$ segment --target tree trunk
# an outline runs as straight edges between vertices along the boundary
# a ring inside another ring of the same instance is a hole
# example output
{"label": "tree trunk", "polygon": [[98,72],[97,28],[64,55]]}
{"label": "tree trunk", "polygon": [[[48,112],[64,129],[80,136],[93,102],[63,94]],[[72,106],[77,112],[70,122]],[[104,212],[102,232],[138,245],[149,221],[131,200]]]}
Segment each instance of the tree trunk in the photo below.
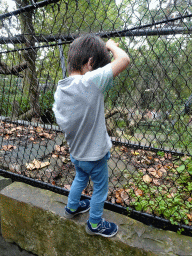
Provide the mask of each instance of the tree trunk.
{"label": "tree trunk", "polygon": [[[24,80],[23,85],[23,92],[26,97],[29,97],[30,101],[30,107],[33,113],[33,116],[38,118],[40,115],[39,96],[38,83],[36,69],[36,54],[37,56],[36,50],[32,48],[32,49],[25,51],[23,51],[23,57],[26,62],[28,67],[25,72]],[[19,17],[20,20],[22,33],[25,35],[26,42],[25,43],[25,47],[34,47],[35,45],[34,35],[33,16],[33,12],[29,11],[31,12],[25,12],[20,14]],[[30,4],[32,2],[29,0],[15,0],[17,7],[20,8]]]}

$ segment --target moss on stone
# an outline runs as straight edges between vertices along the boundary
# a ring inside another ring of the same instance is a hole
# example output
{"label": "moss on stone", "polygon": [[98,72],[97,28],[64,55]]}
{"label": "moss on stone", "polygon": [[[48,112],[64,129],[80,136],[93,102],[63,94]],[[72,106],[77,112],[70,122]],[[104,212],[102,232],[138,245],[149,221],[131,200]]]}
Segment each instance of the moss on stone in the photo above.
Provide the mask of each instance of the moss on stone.
{"label": "moss on stone", "polygon": [[90,255],[88,256],[97,255],[132,255],[148,255],[148,254],[137,249],[127,246],[121,242],[101,237],[93,237],[86,234],[84,225],[79,225],[73,221],[67,220],[52,213],[25,203],[14,200],[5,196],[1,195],[2,223],[2,232],[5,239],[16,243],[24,249],[43,256],[64,255]]}
{"label": "moss on stone", "polygon": [[112,256],[120,255],[127,256],[137,256],[144,255],[148,256],[163,255],[192,255],[191,244],[192,238],[181,236],[172,232],[163,231],[145,225],[129,218],[109,211],[105,211],[104,216],[119,224],[120,230],[116,237],[112,238],[106,238],[99,236],[90,236],[85,233],[85,221],[88,215],[84,214],[72,220],[68,220],[63,217],[64,207],[67,200],[64,196],[48,191],[40,189],[21,183],[15,183],[1,191],[0,196],[1,219],[2,225],[2,235],[8,241],[14,242],[24,249],[32,252],[40,256],[74,256],[78,255],[87,256],[103,255]]}

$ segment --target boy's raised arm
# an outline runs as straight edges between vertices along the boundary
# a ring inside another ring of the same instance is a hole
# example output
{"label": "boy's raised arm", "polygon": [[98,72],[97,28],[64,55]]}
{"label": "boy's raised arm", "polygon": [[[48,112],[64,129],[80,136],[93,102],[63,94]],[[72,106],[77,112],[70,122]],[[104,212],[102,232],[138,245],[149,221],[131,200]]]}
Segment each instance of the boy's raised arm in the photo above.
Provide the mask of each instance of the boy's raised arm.
{"label": "boy's raised arm", "polygon": [[111,63],[113,75],[113,77],[115,77],[125,69],[129,65],[130,61],[129,57],[125,51],[118,47],[119,45],[120,44],[116,43],[111,39],[109,39],[106,44],[107,49],[111,51],[113,55],[114,59]]}

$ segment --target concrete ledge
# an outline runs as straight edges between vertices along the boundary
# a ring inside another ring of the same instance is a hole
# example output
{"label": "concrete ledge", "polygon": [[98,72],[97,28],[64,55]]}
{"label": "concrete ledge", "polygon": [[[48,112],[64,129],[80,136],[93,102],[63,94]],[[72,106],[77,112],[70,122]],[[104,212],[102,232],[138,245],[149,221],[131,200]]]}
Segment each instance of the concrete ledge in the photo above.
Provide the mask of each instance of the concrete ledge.
{"label": "concrete ledge", "polygon": [[9,178],[7,178],[0,176],[0,190],[4,189],[4,188],[12,183],[12,180]]}
{"label": "concrete ledge", "polygon": [[89,256],[96,255],[109,255],[113,256],[118,255],[130,256],[137,255],[157,256],[164,255],[183,255],[187,256],[192,255],[192,238],[180,235],[173,232],[159,230],[145,225],[128,217],[105,210],[104,217],[108,220],[116,222],[119,226],[119,233],[113,238],[104,238],[100,236],[90,236],[85,233],[85,224],[88,217],[88,213],[77,216],[72,220],[65,219],[63,213],[67,201],[67,197],[45,190],[33,187],[23,183],[15,182],[1,191],[0,196],[1,219],[2,229],[2,234],[6,241],[14,242],[24,249],[38,255],[47,256],[68,256],[85,255]]}
{"label": "concrete ledge", "polygon": [[[5,188],[5,187],[10,185],[12,182],[13,181],[9,178],[7,178],[0,176],[0,191]],[[1,234],[1,221],[0,223],[0,236]]]}

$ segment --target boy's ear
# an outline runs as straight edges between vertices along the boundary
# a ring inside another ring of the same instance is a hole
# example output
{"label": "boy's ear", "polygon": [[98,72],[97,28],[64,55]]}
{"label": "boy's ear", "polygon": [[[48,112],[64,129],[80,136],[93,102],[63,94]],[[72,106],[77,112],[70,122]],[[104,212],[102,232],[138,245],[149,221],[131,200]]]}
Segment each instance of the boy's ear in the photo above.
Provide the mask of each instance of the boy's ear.
{"label": "boy's ear", "polygon": [[88,69],[91,70],[92,70],[93,66],[93,57],[90,57],[87,63]]}

